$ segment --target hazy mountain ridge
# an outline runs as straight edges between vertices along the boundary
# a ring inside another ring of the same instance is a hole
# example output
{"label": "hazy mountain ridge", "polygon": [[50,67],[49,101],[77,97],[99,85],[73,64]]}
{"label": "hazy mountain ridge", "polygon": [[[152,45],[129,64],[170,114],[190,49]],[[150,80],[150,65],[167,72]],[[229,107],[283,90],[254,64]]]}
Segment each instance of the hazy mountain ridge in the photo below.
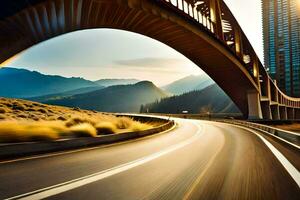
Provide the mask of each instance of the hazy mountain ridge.
{"label": "hazy mountain ridge", "polygon": [[206,75],[202,75],[194,76],[196,75],[192,75],[188,76],[173,82],[161,88],[175,95],[179,95],[184,93],[196,90],[201,90],[215,83]]}
{"label": "hazy mountain ridge", "polygon": [[148,81],[143,81],[135,84],[127,85],[122,85],[112,86],[99,90],[87,93],[76,95],[70,97],[66,97],[61,99],[43,102],[48,104],[59,105],[74,107],[79,107],[83,109],[87,109],[100,111],[105,112],[139,112],[141,104],[145,104],[150,103],[154,101],[168,96],[164,91],[155,86],[152,82]]}
{"label": "hazy mountain ridge", "polygon": [[107,87],[117,85],[123,85],[134,84],[140,82],[140,80],[134,79],[99,79],[101,80],[93,81],[96,83],[102,86]]}
{"label": "hazy mountain ridge", "polygon": [[30,100],[40,102],[45,102],[47,101],[60,99],[65,97],[69,97],[74,95],[87,93],[90,92],[98,90],[105,88],[105,87],[98,85],[100,86],[86,87],[77,89],[60,93],[53,94],[42,96],[41,96],[30,98],[27,99]]}
{"label": "hazy mountain ridge", "polygon": [[202,90],[197,90],[186,93],[179,95],[165,98],[153,103],[141,106],[141,112],[160,113],[170,113],[174,114],[178,113],[182,113],[182,111],[187,111],[191,113],[195,114],[203,112],[208,112],[206,111],[217,113],[221,112],[224,113],[239,113],[238,109],[228,96],[215,84],[209,86]]}
{"label": "hazy mountain ridge", "polygon": [[[82,108],[108,112],[139,112],[142,104],[147,105],[143,111],[149,110],[149,112],[166,112],[175,113],[187,110],[192,113],[199,113],[201,108],[208,108],[215,112],[225,112],[238,111],[228,96],[206,75],[194,76],[192,75],[178,80],[166,86],[161,89],[157,87],[150,81],[142,81],[140,82],[136,79],[102,79],[94,82],[80,78],[66,78],[61,76],[45,75],[37,72],[24,69],[8,68],[4,68],[0,70],[0,84],[5,85],[5,87],[0,88],[0,96],[19,98],[24,98],[44,103]],[[106,87],[99,85],[99,83],[106,85],[113,85]],[[161,97],[166,99],[160,101]],[[174,94],[177,96],[169,97]]]}
{"label": "hazy mountain ridge", "polygon": [[66,78],[61,76],[53,75],[46,75],[35,71],[31,71],[24,69],[12,68],[7,67],[0,69],[0,85],[3,87],[0,87],[0,96],[4,97],[17,98],[26,98],[46,95],[60,93],[86,87],[90,87],[99,86],[99,85],[91,81],[80,78],[76,78],[74,77],[70,78]]}

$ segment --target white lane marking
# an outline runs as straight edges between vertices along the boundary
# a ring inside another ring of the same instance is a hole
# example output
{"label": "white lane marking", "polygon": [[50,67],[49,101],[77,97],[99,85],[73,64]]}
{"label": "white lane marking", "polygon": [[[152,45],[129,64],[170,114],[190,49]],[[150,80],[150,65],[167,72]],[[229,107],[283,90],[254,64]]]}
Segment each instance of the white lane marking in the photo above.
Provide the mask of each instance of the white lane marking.
{"label": "white lane marking", "polygon": [[298,170],[294,167],[282,153],[278,150],[267,140],[262,136],[255,132],[255,131],[248,128],[242,127],[243,126],[233,125],[243,129],[244,129],[253,133],[260,138],[271,151],[284,167],[294,180],[297,184],[300,189],[300,174]]}
{"label": "white lane marking", "polygon": [[264,133],[276,138],[277,139],[289,144],[290,145],[300,150],[300,146],[292,143],[280,137],[270,133],[266,131],[261,129],[254,128],[252,129],[258,130],[262,132],[264,132]]}
{"label": "white lane marking", "polygon": [[179,149],[184,147],[192,143],[198,139],[202,130],[198,124],[194,123],[197,126],[198,130],[194,136],[187,140],[176,145],[174,145],[166,149],[148,156],[117,166],[103,171],[86,176],[76,179],[59,184],[48,187],[31,192],[12,197],[5,199],[8,200],[18,199],[25,200],[37,200],[42,199],[62,193],[82,186],[92,183],[111,176],[115,175],[141,165],[168,154]]}

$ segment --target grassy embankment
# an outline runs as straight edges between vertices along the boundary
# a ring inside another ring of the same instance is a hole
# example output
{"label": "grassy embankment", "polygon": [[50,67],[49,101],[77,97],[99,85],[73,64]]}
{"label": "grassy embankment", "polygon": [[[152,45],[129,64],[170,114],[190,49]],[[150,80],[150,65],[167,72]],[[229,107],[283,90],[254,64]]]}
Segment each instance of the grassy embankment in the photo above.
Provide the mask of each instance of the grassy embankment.
{"label": "grassy embankment", "polygon": [[116,134],[133,131],[145,130],[153,127],[156,124],[144,123],[139,122],[127,117],[118,117],[111,115],[93,111],[83,110],[76,108],[70,108],[58,106],[53,106],[24,100],[14,99],[0,98],[0,143],[11,142],[41,141],[56,140],[61,138],[80,137],[94,137],[98,135]]}
{"label": "grassy embankment", "polygon": [[292,124],[276,125],[272,125],[273,127],[285,130],[294,132],[299,133],[300,133],[300,123],[292,123]]}

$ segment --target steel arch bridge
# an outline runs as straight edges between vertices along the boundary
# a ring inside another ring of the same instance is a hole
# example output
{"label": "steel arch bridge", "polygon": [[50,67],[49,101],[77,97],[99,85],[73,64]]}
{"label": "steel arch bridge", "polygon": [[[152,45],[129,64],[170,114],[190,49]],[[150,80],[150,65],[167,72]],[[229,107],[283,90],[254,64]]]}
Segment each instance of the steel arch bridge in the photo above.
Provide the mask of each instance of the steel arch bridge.
{"label": "steel arch bridge", "polygon": [[151,37],[173,48],[187,57],[204,71],[225,91],[242,112],[247,119],[300,119],[300,99],[287,96],[281,91],[270,77],[258,58],[254,50],[230,10],[222,0],[13,0],[2,0],[0,10],[0,63],[4,62],[20,52],[38,43],[62,34],[78,30],[96,28],[109,28],[125,30]]}

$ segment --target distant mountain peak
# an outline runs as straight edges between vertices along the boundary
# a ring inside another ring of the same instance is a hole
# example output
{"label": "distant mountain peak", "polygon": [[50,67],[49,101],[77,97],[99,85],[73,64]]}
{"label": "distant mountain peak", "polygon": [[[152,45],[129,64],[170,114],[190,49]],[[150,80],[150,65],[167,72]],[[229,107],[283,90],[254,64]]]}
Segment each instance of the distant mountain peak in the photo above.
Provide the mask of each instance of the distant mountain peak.
{"label": "distant mountain peak", "polygon": [[125,85],[134,84],[139,82],[141,81],[137,79],[133,79],[129,78],[131,79],[102,79],[95,81],[94,82],[102,86],[108,87],[116,85]]}
{"label": "distant mountain peak", "polygon": [[6,87],[0,87],[0,96],[14,98],[27,98],[52,94],[64,92],[86,87],[94,87],[100,85],[91,81],[80,78],[67,78],[62,76],[56,75],[47,75],[36,71],[32,71],[25,69],[9,67],[0,68],[0,85],[6,85]]}
{"label": "distant mountain peak", "polygon": [[141,81],[135,84],[135,85],[140,86],[152,87],[156,87],[154,83],[150,81],[144,80],[146,81]]}
{"label": "distant mountain peak", "polygon": [[166,91],[175,95],[179,95],[184,93],[196,90],[201,90],[208,86],[213,84],[214,83],[212,79],[211,79],[205,74],[202,74],[198,75],[190,75],[178,80],[171,83],[161,88],[164,89]]}
{"label": "distant mountain peak", "polygon": [[141,81],[135,84],[121,85],[115,85],[107,87],[103,89],[81,94],[74,95],[72,96],[44,102],[49,104],[69,106],[74,107],[78,107],[86,109],[95,110],[106,112],[139,112],[141,105],[144,104],[150,103],[154,101],[168,96],[169,95],[149,81]]}

